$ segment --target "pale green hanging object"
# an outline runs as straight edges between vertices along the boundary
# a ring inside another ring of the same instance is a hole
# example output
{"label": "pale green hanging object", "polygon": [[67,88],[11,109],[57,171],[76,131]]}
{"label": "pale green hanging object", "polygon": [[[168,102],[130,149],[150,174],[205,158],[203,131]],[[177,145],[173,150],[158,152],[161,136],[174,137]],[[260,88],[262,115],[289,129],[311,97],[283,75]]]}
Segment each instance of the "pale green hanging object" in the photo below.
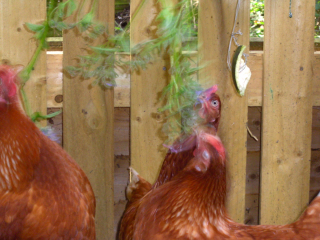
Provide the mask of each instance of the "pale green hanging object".
{"label": "pale green hanging object", "polygon": [[[238,44],[237,40],[236,35],[242,35],[241,31],[235,32],[235,28],[241,0],[238,0],[237,4],[235,17],[234,24],[232,32],[230,39],[228,50],[227,62],[229,69],[232,73],[232,76],[235,87],[240,96],[244,96],[246,88],[251,76],[251,72],[249,68],[246,63],[247,63],[247,55],[243,53],[246,47],[246,46]],[[234,42],[237,47],[237,48],[234,54],[232,62],[232,67],[230,61],[230,55],[232,39]],[[246,60],[244,61],[241,56],[244,56]]]}
{"label": "pale green hanging object", "polygon": [[232,66],[232,70],[231,68],[233,80],[236,88],[240,96],[244,96],[247,85],[249,82],[251,76],[251,72],[249,68],[246,64],[244,60],[242,58],[243,53],[246,47],[247,46],[241,45],[236,50],[233,57]]}

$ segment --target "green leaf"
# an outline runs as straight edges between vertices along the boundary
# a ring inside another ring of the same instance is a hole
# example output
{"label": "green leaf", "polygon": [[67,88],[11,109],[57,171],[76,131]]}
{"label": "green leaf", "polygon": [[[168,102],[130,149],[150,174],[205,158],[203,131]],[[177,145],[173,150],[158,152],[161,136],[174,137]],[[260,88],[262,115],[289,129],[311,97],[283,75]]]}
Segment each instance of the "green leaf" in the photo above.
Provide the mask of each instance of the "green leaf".
{"label": "green leaf", "polygon": [[117,49],[113,48],[96,47],[91,46],[91,50],[92,48],[95,52],[102,53],[113,53],[117,51]]}
{"label": "green leaf", "polygon": [[54,117],[58,115],[63,111],[61,110],[58,111],[47,115],[44,115],[39,112],[36,112],[31,115],[31,120],[34,122],[42,120],[47,119]]}
{"label": "green leaf", "polygon": [[79,28],[81,32],[83,32],[88,29],[88,28],[92,23],[93,18],[94,16],[94,12],[90,12],[88,13],[80,20],[79,24]]}
{"label": "green leaf", "polygon": [[71,16],[76,9],[77,7],[76,2],[75,4],[74,0],[70,0],[69,2],[68,0],[67,11],[65,17],[67,17]]}
{"label": "green leaf", "polygon": [[38,30],[34,36],[35,38],[40,40],[43,36],[45,31],[45,28],[40,29],[39,32]]}
{"label": "green leaf", "polygon": [[77,76],[81,71],[81,69],[77,67],[71,66],[67,66],[66,69],[69,74],[73,77]]}
{"label": "green leaf", "polygon": [[33,24],[31,23],[26,23],[26,25],[28,28],[29,29],[34,32],[38,32],[42,30],[44,27],[44,25]]}
{"label": "green leaf", "polygon": [[58,22],[56,26],[56,28],[60,31],[61,31],[68,28],[68,25],[66,23],[62,22]]}

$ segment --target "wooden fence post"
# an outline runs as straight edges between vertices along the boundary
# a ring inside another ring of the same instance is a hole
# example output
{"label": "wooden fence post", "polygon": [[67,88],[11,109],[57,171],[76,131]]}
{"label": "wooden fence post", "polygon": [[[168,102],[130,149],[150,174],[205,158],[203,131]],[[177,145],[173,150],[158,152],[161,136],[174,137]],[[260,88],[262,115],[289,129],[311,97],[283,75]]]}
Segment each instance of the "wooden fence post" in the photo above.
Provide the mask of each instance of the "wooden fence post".
{"label": "wooden fence post", "polygon": [[[37,47],[37,43],[33,36],[35,34],[27,29],[25,23],[28,22],[36,24],[46,19],[46,2],[42,0],[37,0],[33,1],[0,1],[0,54],[1,64],[13,64],[11,65],[21,64],[27,66],[33,55]],[[46,54],[44,50],[40,55],[29,80],[25,85],[25,89],[31,108],[33,112],[39,111],[46,114],[47,110],[46,95]],[[46,125],[46,121],[42,121],[42,125]]]}
{"label": "wooden fence post", "polygon": [[[222,116],[219,129],[219,134],[228,154],[228,182],[229,187],[227,207],[231,217],[238,222],[244,222],[245,200],[246,157],[246,147],[247,135],[246,131],[247,115],[247,96],[240,97],[236,92],[231,75],[227,67],[227,60],[228,46],[233,27],[237,0],[213,1],[207,1],[201,0],[199,3],[199,64],[207,66],[199,72],[199,80],[207,87],[217,83],[219,88],[218,92],[222,101]],[[237,25],[235,31],[241,30],[243,35],[238,37],[238,43],[247,46],[247,53],[249,46],[249,0],[241,1],[241,5],[238,16]],[[232,43],[231,58],[235,49]]]}
{"label": "wooden fence post", "polygon": [[[63,90],[64,98],[63,133],[63,142],[65,148],[75,159],[86,173],[93,187],[95,194],[97,203],[96,212],[96,227],[97,239],[114,239],[114,197],[113,193],[114,175],[114,148],[113,144],[114,122],[114,117],[113,90],[104,90],[98,86],[90,87],[91,80],[81,80],[80,77],[72,78],[67,74],[64,74]],[[78,56],[88,54],[84,49],[89,45],[95,44],[84,41],[86,40],[76,29],[65,32],[63,40],[64,54],[63,66],[75,65]],[[109,23],[109,32],[112,34],[114,30],[114,0],[102,1],[104,0],[97,0],[96,20]],[[89,6],[83,6],[84,14],[89,8]],[[98,39],[95,43],[102,39]],[[80,0],[76,2],[80,3]]]}
{"label": "wooden fence post", "polygon": [[[169,69],[169,61],[163,58],[159,58],[152,63],[148,65],[146,70],[131,73],[131,130],[130,141],[131,165],[139,174],[152,183],[155,181],[161,165],[167,150],[160,145],[164,142],[164,136],[161,135],[161,128],[163,124],[163,114],[159,114],[157,110],[159,107],[163,106],[163,102],[159,102],[159,94],[167,84],[169,78],[166,69]],[[149,39],[153,36],[154,32],[150,27],[159,11],[154,1],[145,1],[138,14],[132,19],[130,34],[131,34],[131,46],[144,40]],[[142,0],[132,0],[130,5],[131,9],[131,16],[133,16]]]}
{"label": "wooden fence post", "polygon": [[292,18],[289,18],[289,1],[281,1],[265,0],[265,7],[264,65],[262,135],[261,185],[260,224],[285,224],[296,220],[308,204],[309,196],[310,166],[311,140],[312,103],[312,75],[314,44],[314,24],[315,0],[298,0],[292,1]]}

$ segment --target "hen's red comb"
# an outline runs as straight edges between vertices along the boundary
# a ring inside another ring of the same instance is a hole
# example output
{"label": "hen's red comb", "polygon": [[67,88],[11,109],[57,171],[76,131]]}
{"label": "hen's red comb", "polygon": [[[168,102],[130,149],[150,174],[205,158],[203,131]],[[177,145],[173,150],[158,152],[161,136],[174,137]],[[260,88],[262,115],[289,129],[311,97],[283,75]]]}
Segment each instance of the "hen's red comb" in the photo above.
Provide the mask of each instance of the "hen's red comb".
{"label": "hen's red comb", "polygon": [[[6,65],[0,65],[0,77],[1,81],[0,81],[2,86],[0,86],[0,87],[2,90],[2,95],[4,92],[7,96],[8,97],[12,97],[16,95],[16,87],[15,82],[17,73],[13,67]],[[5,88],[5,92],[4,90]]]}
{"label": "hen's red comb", "polygon": [[218,86],[216,85],[213,86],[204,91],[203,90],[203,94],[206,96],[209,96],[214,93],[218,90]]}

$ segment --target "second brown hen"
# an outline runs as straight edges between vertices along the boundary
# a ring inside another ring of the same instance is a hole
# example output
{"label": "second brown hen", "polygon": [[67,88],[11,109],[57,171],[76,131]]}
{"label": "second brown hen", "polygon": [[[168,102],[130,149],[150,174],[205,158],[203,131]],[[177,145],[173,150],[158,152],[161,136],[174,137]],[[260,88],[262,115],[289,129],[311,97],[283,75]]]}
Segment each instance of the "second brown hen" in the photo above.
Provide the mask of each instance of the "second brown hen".
{"label": "second brown hen", "polygon": [[320,239],[320,197],[318,196],[311,204],[299,220],[291,224],[278,226],[272,225],[267,225],[249,226],[232,221],[228,216],[225,206],[226,194],[226,159],[224,149],[220,139],[216,136],[215,129],[209,126],[200,126],[194,129],[197,137],[197,145],[194,155],[195,155],[179,173],[169,181],[158,187],[148,192],[144,197],[139,200],[140,203],[136,210],[134,221],[132,223],[132,239],[136,240],[153,239],[157,240],[184,239],[196,240],[225,239],[247,239],[245,240],[254,239],[258,240],[269,239],[291,239],[295,240],[310,239]]}
{"label": "second brown hen", "polygon": [[[196,134],[194,133],[190,135],[184,134],[177,139],[174,144],[170,147],[162,165],[159,175],[153,186],[139,175],[136,171],[132,170],[132,180],[127,189],[127,193],[128,203],[120,225],[119,240],[130,240],[133,236],[133,225],[137,209],[141,205],[141,200],[150,190],[158,187],[172,179],[177,173],[181,171],[194,156],[194,152],[196,148]],[[221,108],[221,104],[219,96],[216,93],[217,87],[216,85],[199,94],[197,101],[194,107],[195,122],[195,126],[208,125],[212,127],[217,131],[219,124]]]}

